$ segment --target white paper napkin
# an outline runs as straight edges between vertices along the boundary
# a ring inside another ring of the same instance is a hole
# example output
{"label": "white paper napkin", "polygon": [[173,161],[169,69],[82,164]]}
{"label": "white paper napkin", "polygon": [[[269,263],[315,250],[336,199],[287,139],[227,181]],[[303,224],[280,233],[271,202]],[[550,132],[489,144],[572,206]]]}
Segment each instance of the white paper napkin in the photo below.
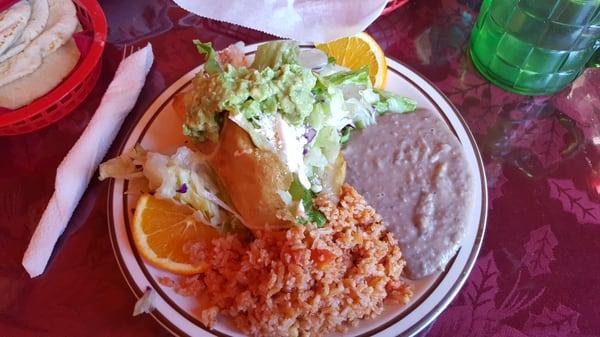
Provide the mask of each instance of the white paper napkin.
{"label": "white paper napkin", "polygon": [[251,1],[221,0],[217,1],[195,0],[173,0],[181,7],[188,11],[200,16],[216,20],[228,22],[268,33],[280,37],[309,42],[325,42],[342,37],[356,34],[362,31],[380,15],[388,0],[261,0]]}
{"label": "white paper napkin", "polygon": [[55,183],[55,190],[26,250],[22,263],[31,277],[35,277],[43,273],[57,240],[66,227],[90,180],[117,134],[126,116],[134,106],[143,86],[154,59],[152,45],[148,45],[124,59],[120,64],[113,80],[110,84],[97,110],[79,139],[58,167]]}

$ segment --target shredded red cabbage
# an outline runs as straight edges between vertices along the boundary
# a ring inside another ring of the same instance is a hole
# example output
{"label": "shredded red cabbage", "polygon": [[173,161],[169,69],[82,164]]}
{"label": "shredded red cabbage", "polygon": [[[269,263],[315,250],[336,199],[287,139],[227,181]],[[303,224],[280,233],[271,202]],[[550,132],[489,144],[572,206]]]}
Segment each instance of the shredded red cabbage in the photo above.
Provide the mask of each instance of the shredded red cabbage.
{"label": "shredded red cabbage", "polygon": [[186,193],[187,191],[187,186],[184,182],[180,187],[180,188],[176,190],[176,192],[181,193]]}
{"label": "shredded red cabbage", "polygon": [[313,128],[311,127],[307,129],[307,130],[303,136],[307,139],[307,143],[309,143],[313,140],[316,135],[317,131]]}

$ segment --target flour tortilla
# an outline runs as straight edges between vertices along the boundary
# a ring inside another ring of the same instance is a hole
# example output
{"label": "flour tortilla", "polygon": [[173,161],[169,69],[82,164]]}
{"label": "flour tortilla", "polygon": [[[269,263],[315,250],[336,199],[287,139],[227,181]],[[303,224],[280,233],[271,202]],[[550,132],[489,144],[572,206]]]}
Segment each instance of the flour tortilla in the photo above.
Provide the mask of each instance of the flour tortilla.
{"label": "flour tortilla", "polygon": [[78,25],[78,21],[75,7],[71,0],[49,0],[49,13],[48,22],[44,31],[27,45],[22,52],[5,61],[0,64],[0,86],[3,86],[32,73],[41,66],[45,57],[57,50],[71,38]]}
{"label": "flour tortilla", "polygon": [[28,22],[20,36],[10,47],[2,53],[0,51],[0,63],[23,51],[28,44],[42,32],[48,23],[49,13],[49,7],[48,0],[30,0],[31,8],[31,16]]}
{"label": "flour tortilla", "polygon": [[0,106],[11,109],[16,109],[28,104],[34,100],[46,94],[60,83],[70,73],[77,63],[80,57],[80,53],[73,39],[70,39],[67,43],[56,51],[44,58],[43,64],[34,72],[8,84],[0,87]]}
{"label": "flour tortilla", "polygon": [[29,1],[21,0],[23,1],[18,2],[0,14],[0,56],[19,38],[26,26],[30,18],[32,10]]}

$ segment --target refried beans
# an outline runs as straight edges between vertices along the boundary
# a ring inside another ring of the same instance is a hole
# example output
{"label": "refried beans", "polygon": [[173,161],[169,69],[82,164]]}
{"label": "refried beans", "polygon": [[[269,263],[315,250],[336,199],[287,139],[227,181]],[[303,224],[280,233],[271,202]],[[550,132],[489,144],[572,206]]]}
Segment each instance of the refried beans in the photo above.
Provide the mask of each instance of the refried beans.
{"label": "refried beans", "polygon": [[429,110],[418,110],[411,114],[387,114],[379,118],[377,124],[354,132],[344,152],[347,163],[347,182],[363,195],[369,204],[377,210],[398,240],[407,264],[406,268],[407,276],[413,279],[421,278],[443,269],[459,248],[468,214],[473,204],[473,175],[468,165],[460,143],[441,118]]}

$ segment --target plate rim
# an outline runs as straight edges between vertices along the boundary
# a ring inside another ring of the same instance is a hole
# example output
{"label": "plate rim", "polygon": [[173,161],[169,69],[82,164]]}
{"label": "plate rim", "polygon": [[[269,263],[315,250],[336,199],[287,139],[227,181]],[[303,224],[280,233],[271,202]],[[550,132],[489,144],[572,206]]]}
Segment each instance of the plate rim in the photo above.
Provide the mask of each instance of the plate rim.
{"label": "plate rim", "polygon": [[[479,224],[471,252],[462,270],[454,282],[443,296],[426,314],[419,318],[407,329],[401,332],[399,336],[414,336],[426,327],[444,311],[461,290],[474,266],[481,249],[487,225],[488,197],[486,175],[481,153],[473,135],[465,120],[458,110],[443,92],[428,79],[406,64],[392,57],[386,57],[389,65],[388,69],[409,83],[415,88],[438,110],[437,112],[461,143],[461,139],[446,114],[448,109],[452,112],[460,124],[473,151],[477,167],[475,179],[480,178],[481,192],[481,209],[478,216]],[[114,230],[115,226],[113,200],[115,192],[115,179],[111,179],[109,183],[107,209],[108,227],[111,247],[120,271],[133,294],[139,299],[144,293],[139,287],[123,259]],[[138,125],[151,109],[158,103],[156,110],[162,110],[174,94],[190,83],[182,80],[202,66],[202,63],[184,74],[163,90],[152,102],[144,112],[139,115],[125,134],[118,147],[117,155],[122,153],[132,134],[136,130]],[[173,323],[158,310],[153,310],[150,314],[156,321],[172,334],[178,336],[187,336],[188,334]],[[398,314],[387,321],[360,335],[365,336],[389,332],[402,321],[402,314]],[[420,303],[416,303],[415,307],[409,313],[418,308],[442,282],[459,252],[453,258],[449,263],[444,273],[439,276],[427,290],[429,292]],[[223,332],[209,329],[200,323],[200,327],[205,334],[220,336],[230,336]],[[266,41],[246,46],[244,50],[247,54],[255,52],[257,47]],[[408,75],[412,75],[417,79],[422,80],[429,89],[418,84]],[[301,43],[300,48],[314,48],[313,44]],[[159,113],[155,113],[148,121],[146,128]],[[438,103],[445,103],[448,107],[444,110]],[[438,94],[438,98],[431,97],[431,92]],[[393,68],[393,66],[401,67],[403,71]],[[159,103],[162,97],[169,96]],[[413,74],[405,74],[406,71]]]}

